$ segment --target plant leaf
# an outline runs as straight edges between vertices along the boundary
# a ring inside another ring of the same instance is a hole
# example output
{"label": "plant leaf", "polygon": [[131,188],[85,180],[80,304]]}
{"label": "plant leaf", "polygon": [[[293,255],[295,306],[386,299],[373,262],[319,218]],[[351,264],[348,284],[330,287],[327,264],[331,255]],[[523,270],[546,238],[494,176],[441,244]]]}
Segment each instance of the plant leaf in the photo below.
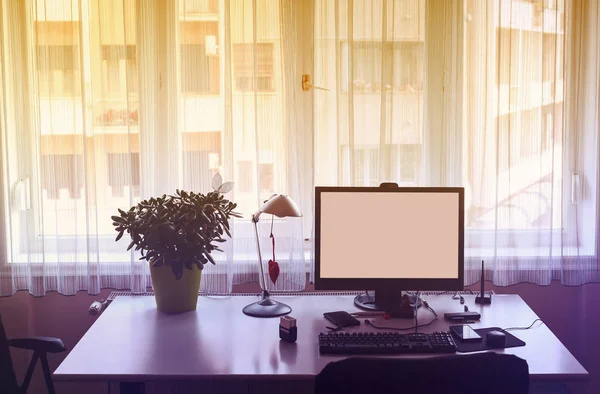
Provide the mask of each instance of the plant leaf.
{"label": "plant leaf", "polygon": [[122,237],[124,233],[124,232],[122,229],[117,236],[115,240],[115,242],[119,241]]}
{"label": "plant leaf", "polygon": [[160,197],[153,197],[143,201],[132,207],[127,211],[119,210],[120,216],[112,217],[118,241],[127,233],[130,238],[128,250],[141,250],[140,260],[146,260],[153,266],[169,266],[176,278],[181,278],[183,272],[195,264],[201,269],[209,262],[217,263],[211,254],[214,250],[223,251],[218,246],[227,241],[224,232],[231,237],[229,218],[240,215],[234,210],[237,205],[224,197],[221,193],[229,191],[233,183],[229,182],[225,184],[216,184],[216,189],[205,194],[181,190],[177,190],[175,195],[164,195]]}
{"label": "plant leaf", "polygon": [[212,264],[214,265],[216,264],[214,260],[210,254],[211,253],[205,253],[205,255]]}
{"label": "plant leaf", "polygon": [[233,190],[234,184],[234,182],[229,181],[224,183],[216,190],[220,193],[225,194]]}
{"label": "plant leaf", "polygon": [[212,186],[215,191],[218,191],[223,182],[222,175],[221,177],[220,173],[216,173],[213,178],[212,181]]}

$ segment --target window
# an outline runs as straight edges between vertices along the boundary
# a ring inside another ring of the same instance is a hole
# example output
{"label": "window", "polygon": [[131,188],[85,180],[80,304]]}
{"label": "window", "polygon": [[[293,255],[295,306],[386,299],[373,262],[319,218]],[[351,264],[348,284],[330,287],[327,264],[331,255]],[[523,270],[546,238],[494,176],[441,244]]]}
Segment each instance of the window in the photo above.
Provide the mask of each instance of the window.
{"label": "window", "polygon": [[121,198],[126,196],[125,187],[129,187],[129,193],[135,197],[140,197],[140,160],[139,153],[135,152],[131,153],[107,153],[108,185],[111,189],[112,197]]}
{"label": "window", "polygon": [[44,96],[66,97],[80,95],[81,90],[80,83],[80,51],[78,38],[80,33],[78,23],[70,21],[36,21],[34,30],[36,47],[35,56],[35,63],[38,74],[39,93]]}
{"label": "window", "polygon": [[[583,219],[597,217],[597,125],[591,123],[598,111],[583,98],[596,96],[595,56],[583,55],[568,32],[587,35],[593,28],[564,25],[583,18],[591,2],[499,0],[292,1],[288,2],[199,0],[159,1],[115,0],[1,0],[3,23],[0,121],[5,161],[5,223],[11,235],[6,255],[28,254],[29,237],[54,245],[58,262],[61,251],[83,250],[99,239],[115,239],[110,215],[142,199],[183,188],[201,192],[212,191],[211,179],[216,172],[235,184],[231,195],[245,215],[255,212],[260,202],[273,193],[286,193],[301,202],[303,237],[312,233],[313,185],[370,186],[392,181],[404,186],[464,186],[466,190],[466,245],[471,257],[554,259],[562,254],[590,256],[577,248],[586,242],[596,248],[597,221]],[[104,245],[75,257],[98,256],[98,261],[120,262],[133,257],[118,244],[103,250]],[[301,92],[298,74],[309,73],[314,84],[330,90]],[[245,239],[232,245],[234,258],[254,254]],[[76,236],[77,243],[54,243],[56,234]],[[251,237],[251,227],[246,219],[235,236]],[[13,204],[13,186],[19,184],[19,204]],[[293,244],[291,236],[277,245]],[[578,42],[595,42],[596,36]],[[578,98],[566,104],[565,97]]]}
{"label": "window", "polygon": [[[261,92],[273,92],[273,44],[269,43],[257,43],[255,47],[253,44],[233,44],[233,69],[235,85],[235,89],[240,92],[254,91],[254,83],[256,78],[256,91]],[[256,56],[256,75],[254,71],[255,67],[255,54]]]}
{"label": "window", "polygon": [[180,46],[181,68],[181,92],[187,94],[210,95],[218,95],[220,92],[220,61],[218,51],[218,22],[214,22],[182,21],[180,26],[182,45]]}
{"label": "window", "polygon": [[250,161],[237,161],[237,172],[236,176],[238,187],[240,192],[252,192],[254,183],[253,178],[253,163]]}
{"label": "window", "polygon": [[217,14],[219,11],[219,0],[188,0],[180,2],[180,11],[187,15],[196,15]]}
{"label": "window", "polygon": [[37,46],[37,67],[39,74],[40,91],[52,96],[69,96],[78,95],[80,91],[78,79],[79,63],[79,55],[77,47],[73,45],[47,45],[47,46]]}
{"label": "window", "polygon": [[219,170],[221,166],[221,132],[217,131],[205,131],[201,132],[186,132],[182,134],[183,142],[183,189],[204,193],[212,189],[212,178]]}
{"label": "window", "polygon": [[42,156],[41,164],[42,174],[42,188],[46,193],[47,198],[50,200],[81,199],[81,192],[84,186],[84,179],[83,156],[80,154],[47,154]]}
{"label": "window", "polygon": [[[547,2],[527,2],[500,0],[491,4],[492,23],[487,25],[467,24],[467,47],[465,58],[467,81],[466,98],[475,103],[484,99],[483,105],[468,105],[466,126],[463,137],[468,148],[463,156],[466,162],[464,176],[471,193],[466,222],[469,230],[498,230],[523,231],[535,230],[565,231],[565,218],[560,212],[567,212],[563,196],[569,194],[570,186],[563,182],[563,158],[569,148],[563,144],[563,115],[564,55],[563,51],[564,31],[561,24],[555,22],[564,16]],[[494,38],[490,48],[476,47],[477,38],[486,36]],[[530,242],[538,246],[552,244],[552,237],[544,236]],[[471,18],[482,18],[481,8],[471,7],[468,11]],[[485,80],[486,70],[494,70],[493,84]],[[490,137],[480,130],[494,130],[494,138]],[[533,15],[533,18],[516,18],[516,15]],[[495,66],[487,67],[490,61]]]}
{"label": "window", "polygon": [[260,193],[274,193],[275,188],[274,187],[274,167],[273,163],[260,163],[259,165]]}
{"label": "window", "polygon": [[[418,41],[400,41],[384,43],[378,42],[359,41],[354,43],[352,65],[354,74],[351,79],[353,84],[354,93],[381,93],[383,80],[385,92],[409,92],[422,91],[424,84],[423,49],[425,43]],[[341,62],[343,81],[343,91],[348,91],[349,59],[349,53],[348,42],[343,42],[342,47],[343,62]],[[388,64],[393,64],[392,70],[387,69]],[[386,76],[382,79],[382,72],[387,72]],[[386,67],[382,67],[384,63]]]}
{"label": "window", "polygon": [[392,166],[396,168],[396,177],[402,184],[415,185],[421,184],[419,171],[421,167],[421,153],[422,147],[418,144],[400,144],[392,147],[392,159],[391,157]]}
{"label": "window", "polygon": [[120,46],[114,45],[104,45],[102,48],[102,57],[104,72],[104,85],[107,93],[122,93],[126,92],[133,93],[138,93],[138,80],[136,47],[133,45]]}

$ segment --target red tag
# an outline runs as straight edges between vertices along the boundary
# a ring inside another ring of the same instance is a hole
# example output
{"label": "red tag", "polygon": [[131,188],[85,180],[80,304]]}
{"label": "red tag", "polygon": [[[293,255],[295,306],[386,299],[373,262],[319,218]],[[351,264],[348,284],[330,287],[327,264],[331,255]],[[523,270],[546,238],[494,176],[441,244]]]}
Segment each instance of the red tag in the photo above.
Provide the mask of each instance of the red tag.
{"label": "red tag", "polygon": [[274,285],[275,284],[278,278],[280,271],[279,265],[276,261],[270,260],[269,259],[268,266],[268,270],[269,276]]}

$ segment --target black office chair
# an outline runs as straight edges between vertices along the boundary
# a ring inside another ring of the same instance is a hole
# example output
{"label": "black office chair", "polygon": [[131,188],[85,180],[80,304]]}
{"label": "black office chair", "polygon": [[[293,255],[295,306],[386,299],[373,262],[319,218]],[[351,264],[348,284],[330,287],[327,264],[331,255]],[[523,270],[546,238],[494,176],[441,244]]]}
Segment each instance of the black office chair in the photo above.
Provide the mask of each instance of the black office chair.
{"label": "black office chair", "polygon": [[[40,359],[49,394],[54,394],[55,392],[47,359],[47,353],[57,353],[65,351],[66,349],[62,341],[58,338],[44,337],[38,337],[14,339],[8,339],[0,315],[0,392],[4,394],[25,394],[29,385],[38,359]],[[22,349],[33,350],[33,355],[28,368],[23,382],[21,386],[18,385],[11,358],[9,346]]]}
{"label": "black office chair", "polygon": [[513,355],[490,353],[468,355],[456,355],[417,359],[401,358],[352,358],[329,363],[315,379],[315,394],[377,393],[418,394],[528,394],[529,374],[527,362]]}

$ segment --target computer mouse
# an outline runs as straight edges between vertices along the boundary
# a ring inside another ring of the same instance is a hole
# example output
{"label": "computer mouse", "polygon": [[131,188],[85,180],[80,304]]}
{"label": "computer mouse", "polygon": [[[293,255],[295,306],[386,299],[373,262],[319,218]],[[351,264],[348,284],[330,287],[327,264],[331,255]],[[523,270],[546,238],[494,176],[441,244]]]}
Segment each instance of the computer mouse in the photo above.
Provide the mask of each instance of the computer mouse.
{"label": "computer mouse", "polygon": [[506,340],[506,336],[504,332],[498,330],[494,330],[486,333],[486,344],[488,348],[504,348],[505,346]]}

